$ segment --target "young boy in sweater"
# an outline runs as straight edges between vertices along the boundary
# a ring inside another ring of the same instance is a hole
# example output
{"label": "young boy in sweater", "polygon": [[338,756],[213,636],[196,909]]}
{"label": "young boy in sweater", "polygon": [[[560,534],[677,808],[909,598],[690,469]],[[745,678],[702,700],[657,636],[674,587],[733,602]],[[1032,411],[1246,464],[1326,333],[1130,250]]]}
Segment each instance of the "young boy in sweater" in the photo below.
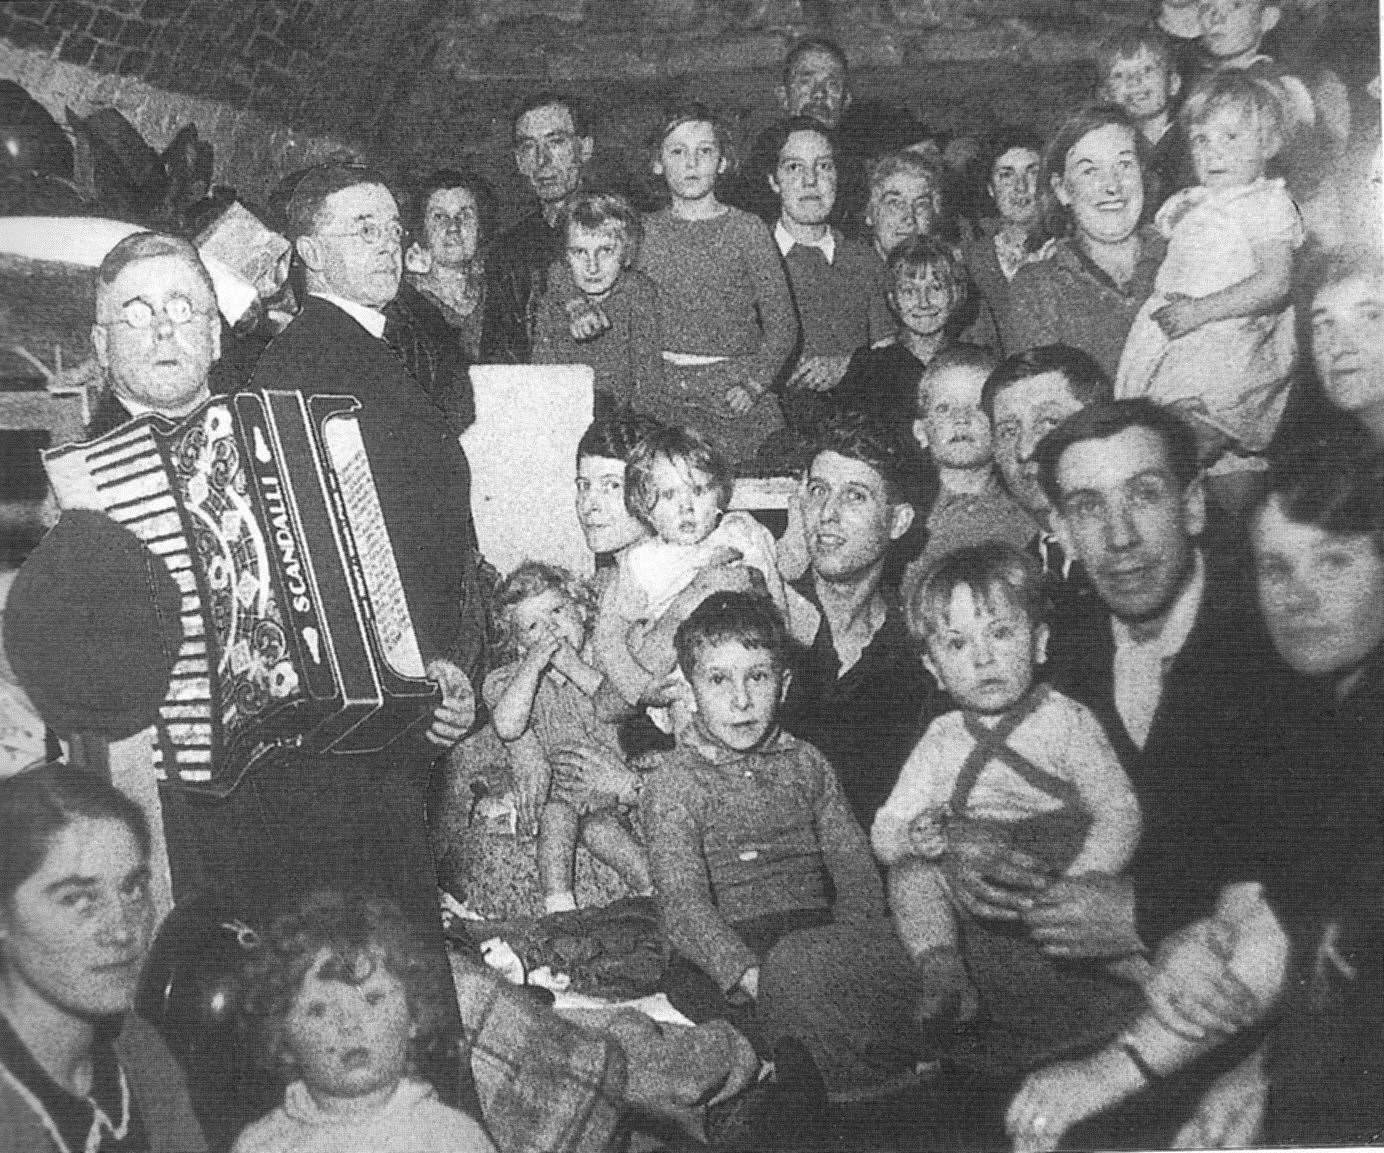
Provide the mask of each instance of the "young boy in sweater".
{"label": "young boy in sweater", "polygon": [[771,601],[748,594],[718,593],[707,598],[680,626],[674,639],[678,660],[698,705],[695,720],[674,751],[661,753],[642,791],[641,808],[655,888],[674,956],[663,986],[672,1003],[695,1022],[724,1017],[752,1036],[761,958],[790,932],[835,922],[857,922],[884,916],[883,890],[865,837],[842,795],[834,771],[818,749],[779,730],[778,713],[789,684],[784,627]]}
{"label": "young boy in sweater", "polygon": [[943,351],[924,369],[917,390],[917,416],[913,423],[913,435],[922,449],[929,454],[938,474],[939,490],[926,519],[927,545],[922,555],[910,566],[909,573],[921,572],[947,553],[963,546],[998,540],[1021,550],[1037,535],[1038,523],[1006,492],[995,469],[993,428],[980,400],[984,383],[997,364],[994,354],[975,345],[957,344]]}

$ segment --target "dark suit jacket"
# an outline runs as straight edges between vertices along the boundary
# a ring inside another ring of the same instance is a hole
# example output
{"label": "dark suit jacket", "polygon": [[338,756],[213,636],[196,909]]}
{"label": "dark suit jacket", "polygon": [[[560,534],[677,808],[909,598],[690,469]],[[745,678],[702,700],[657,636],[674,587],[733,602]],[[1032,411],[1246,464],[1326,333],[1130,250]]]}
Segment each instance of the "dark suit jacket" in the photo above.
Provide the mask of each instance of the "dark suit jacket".
{"label": "dark suit jacket", "polygon": [[389,345],[376,339],[342,309],[318,297],[308,297],[301,314],[268,346],[257,367],[253,382],[255,389],[294,389],[306,394],[350,395],[361,402],[358,419],[424,661],[449,656],[478,683],[485,638],[483,606],[477,581],[471,519],[468,463],[441,407],[424,392]]}
{"label": "dark suit jacket", "polygon": [[530,363],[537,305],[546,290],[548,267],[562,257],[565,240],[546,221],[541,211],[534,211],[496,238],[485,256],[486,294],[480,353],[481,363]]}
{"label": "dark suit jacket", "polygon": [[1222,885],[1245,877],[1245,860],[1253,857],[1255,800],[1247,783],[1281,743],[1302,686],[1280,662],[1264,630],[1244,572],[1208,558],[1205,593],[1192,632],[1166,673],[1160,703],[1144,749],[1136,748],[1115,708],[1113,671],[1114,645],[1108,610],[1097,598],[1084,618],[1052,639],[1052,683],[1094,711],[1104,724],[1135,788],[1143,813],[1143,836],[1129,870],[1135,885],[1139,930],[1148,945],[1209,912]]}

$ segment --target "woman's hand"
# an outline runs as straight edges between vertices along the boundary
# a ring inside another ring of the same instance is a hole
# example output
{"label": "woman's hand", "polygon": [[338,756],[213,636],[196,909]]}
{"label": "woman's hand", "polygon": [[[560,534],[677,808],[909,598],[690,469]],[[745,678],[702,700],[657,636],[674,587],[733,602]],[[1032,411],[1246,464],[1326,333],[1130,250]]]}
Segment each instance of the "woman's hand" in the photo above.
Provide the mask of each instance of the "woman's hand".
{"label": "woman's hand", "polygon": [[1159,947],[1153,975],[1143,988],[1149,1009],[1164,1026],[1180,1036],[1199,1043],[1212,1034],[1229,1035],[1254,1022],[1258,1007],[1253,993],[1226,968],[1231,949],[1227,931],[1215,918],[1208,918],[1170,935]]}
{"label": "woman's hand", "polygon": [[426,734],[427,741],[446,749],[451,749],[474,725],[476,712],[474,691],[467,677],[455,663],[444,658],[436,658],[426,666],[426,676],[437,682],[442,691],[442,701],[434,710],[432,722]]}
{"label": "woman's hand", "polygon": [[1010,847],[996,834],[969,821],[962,820],[951,823],[947,830],[946,854],[943,859],[945,871],[957,900],[974,916],[986,919],[1015,920],[1031,907],[1036,896],[1051,883],[1051,871],[1038,859]]}
{"label": "woman's hand", "polygon": [[1169,303],[1153,312],[1152,317],[1160,326],[1169,339],[1177,339],[1201,327],[1203,323],[1197,299],[1180,293],[1169,293],[1167,297]]}
{"label": "woman's hand", "polygon": [[751,390],[743,385],[735,385],[730,388],[725,395],[725,403],[732,413],[739,415],[747,414],[753,407],[757,398]]}
{"label": "woman's hand", "polygon": [[1258,1142],[1267,1104],[1268,1085],[1263,1073],[1263,1052],[1262,1048],[1217,1079],[1204,1095],[1191,1119],[1178,1131],[1173,1141],[1174,1149],[1210,1149],[1249,1148]]}
{"label": "woman's hand", "polygon": [[582,810],[596,797],[616,797],[624,804],[632,804],[637,799],[640,777],[613,752],[593,745],[564,745],[554,750],[551,756],[553,796]]}

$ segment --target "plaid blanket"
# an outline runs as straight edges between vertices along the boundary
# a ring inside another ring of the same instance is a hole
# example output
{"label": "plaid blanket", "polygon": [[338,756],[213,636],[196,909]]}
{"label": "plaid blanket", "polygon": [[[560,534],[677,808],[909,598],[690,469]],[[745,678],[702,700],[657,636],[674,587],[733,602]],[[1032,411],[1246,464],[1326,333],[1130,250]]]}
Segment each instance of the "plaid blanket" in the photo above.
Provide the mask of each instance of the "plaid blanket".
{"label": "plaid blanket", "polygon": [[623,1117],[628,1062],[617,1040],[566,1020],[467,956],[452,952],[452,967],[463,1026],[463,1054],[469,1058],[486,1126],[501,1153],[605,1153],[613,1147]]}

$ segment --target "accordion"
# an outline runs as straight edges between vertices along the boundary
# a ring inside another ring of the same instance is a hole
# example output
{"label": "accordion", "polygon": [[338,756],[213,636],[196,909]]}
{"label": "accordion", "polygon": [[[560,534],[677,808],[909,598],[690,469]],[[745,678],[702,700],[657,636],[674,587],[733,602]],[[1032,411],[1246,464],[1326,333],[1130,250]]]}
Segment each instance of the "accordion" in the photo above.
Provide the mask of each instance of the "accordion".
{"label": "accordion", "polygon": [[62,446],[44,453],[44,464],[60,505],[101,510],[131,531],[167,564],[182,594],[181,645],[155,730],[155,765],[161,779],[224,796],[259,762],[303,754],[377,752],[429,716],[441,695],[427,678],[357,421],[354,398],[270,391],[213,398],[178,422],[145,415],[93,441]]}

